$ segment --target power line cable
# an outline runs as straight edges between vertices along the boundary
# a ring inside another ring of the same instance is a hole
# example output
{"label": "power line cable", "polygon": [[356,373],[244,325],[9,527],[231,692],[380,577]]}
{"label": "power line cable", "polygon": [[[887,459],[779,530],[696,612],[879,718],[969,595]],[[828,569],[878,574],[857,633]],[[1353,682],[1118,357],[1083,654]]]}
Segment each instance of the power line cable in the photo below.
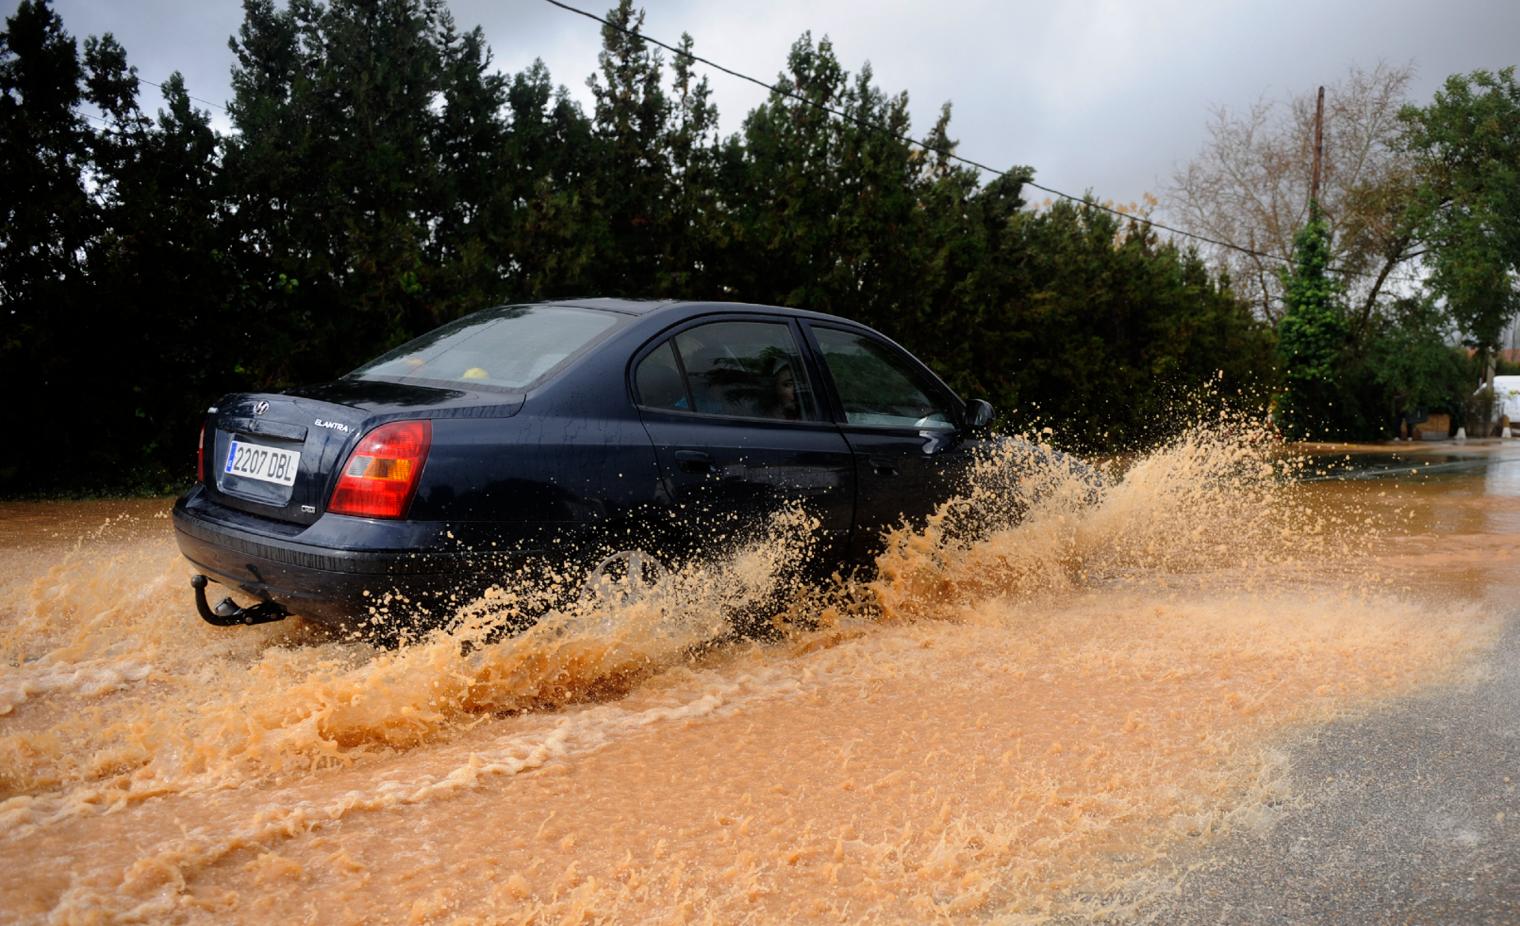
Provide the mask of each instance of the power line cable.
{"label": "power line cable", "polygon": [[[952,150],[938,148],[918,139],[801,95],[781,85],[771,84],[669,44],[646,34],[621,26],[595,14],[558,0],[544,0],[549,4],[602,24],[621,33],[650,43],[691,61],[699,63],[858,125],[887,135],[910,145],[1000,177],[1010,177],[1009,172],[957,154]],[[1018,178],[1023,184],[1054,196],[1078,203],[1083,203],[1128,220],[1139,222],[1155,228],[1257,257],[1273,260],[1289,261],[1282,256],[1259,251],[1226,241],[1190,232],[1104,205],[1087,197],[1080,197],[1040,184],[1021,174]]]}
{"label": "power line cable", "polygon": [[[957,154],[952,149],[938,148],[914,137],[893,131],[889,128],[804,96],[791,89],[753,77],[650,36],[614,23],[605,18],[558,0],[544,0],[549,4],[611,28],[625,35],[645,41],[691,61],[789,98],[865,128],[885,134],[907,144],[999,177],[1008,177],[1012,173]],[[1105,205],[1089,197],[1080,197],[1036,182],[1030,177],[1020,174],[1018,178],[1022,184],[1060,198],[1101,210],[1126,220],[1258,258],[1291,263],[1291,257],[1260,251],[1228,241],[1189,231]],[[225,105],[186,93],[187,98],[230,114]],[[1350,276],[1371,276],[1372,272],[1327,268],[1332,272]],[[1384,280],[1420,284],[1418,279],[1388,275]],[[139,76],[139,81],[163,91],[163,84]],[[87,117],[108,124],[105,118],[80,112]]]}
{"label": "power line cable", "polygon": [[[210,106],[225,112],[229,112],[225,105],[216,103],[187,93],[186,97],[191,100]],[[165,89],[163,85],[154,81],[139,77],[139,81],[161,90]]]}
{"label": "power line cable", "polygon": [[[785,86],[770,83],[738,71],[635,30],[614,23],[603,17],[559,0],[544,0],[549,4],[606,26],[623,34],[652,44],[690,61],[695,62],[852,123],[881,133],[913,146],[999,177],[1010,177],[1009,172],[960,155],[949,149],[938,148],[914,137],[896,132],[889,128],[804,96]],[[1151,219],[1107,206],[1088,197],[1081,197],[1041,184],[1022,174],[1017,177],[1022,184],[1060,198],[1089,206],[1146,226],[1262,259],[1291,263],[1291,257],[1260,251],[1228,241],[1188,231]],[[1335,268],[1326,268],[1347,276],[1372,276],[1371,272],[1356,272]]]}

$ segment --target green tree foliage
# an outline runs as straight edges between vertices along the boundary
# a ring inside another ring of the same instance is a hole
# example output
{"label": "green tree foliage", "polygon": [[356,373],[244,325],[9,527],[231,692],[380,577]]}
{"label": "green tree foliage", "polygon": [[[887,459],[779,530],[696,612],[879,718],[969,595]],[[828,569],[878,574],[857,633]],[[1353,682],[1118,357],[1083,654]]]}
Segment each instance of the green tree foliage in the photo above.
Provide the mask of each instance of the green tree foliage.
{"label": "green tree foliage", "polygon": [[[203,345],[215,322],[207,301],[225,297],[235,284],[217,244],[217,143],[204,114],[193,111],[177,74],[164,83],[168,110],[152,120],[137,109],[138,81],[120,45],[109,35],[85,41],[83,54],[46,3],[26,2],[7,20],[0,44],[0,199],[6,212],[0,233],[0,300],[7,320],[0,346],[0,377],[8,397],[5,416],[10,433],[36,435],[34,456],[12,452],[0,466],[0,481],[74,483],[82,480],[140,485],[161,478],[165,461],[184,461],[183,436],[197,425],[194,404],[222,383],[207,375]],[[100,127],[91,129],[85,114],[93,114]]]}
{"label": "green tree foliage", "polygon": [[1444,300],[1456,324],[1485,357],[1491,357],[1505,328],[1520,312],[1520,86],[1513,66],[1494,73],[1482,70],[1450,77],[1427,107],[1406,107],[1400,115],[1405,127],[1405,145],[1415,154],[1418,184],[1411,210],[1411,221],[1427,242],[1431,289]]}
{"label": "green tree foliage", "polygon": [[508,79],[493,70],[491,54],[479,27],[459,34],[446,19],[439,35],[441,108],[433,139],[433,151],[438,163],[438,183],[429,211],[436,217],[432,235],[426,238],[422,262],[433,269],[431,313],[448,319],[471,307],[483,306],[504,289],[508,269],[498,255],[508,252],[513,209],[512,188],[503,175]]}
{"label": "green tree foliage", "polygon": [[595,278],[599,290],[614,296],[643,295],[651,289],[662,265],[661,242],[673,232],[669,198],[673,182],[668,131],[672,109],[662,86],[663,57],[636,32],[643,22],[643,12],[634,10],[631,0],[622,0],[608,17],[612,25],[602,27],[603,48],[599,56],[599,73],[588,82],[595,100],[593,125],[598,139],[593,170],[594,213],[601,235]]}
{"label": "green tree foliage", "polygon": [[733,147],[741,153],[731,200],[733,238],[723,273],[728,285],[737,292],[769,292],[782,304],[815,306],[822,311],[831,311],[829,279],[841,258],[832,241],[847,192],[839,175],[842,126],[813,104],[837,106],[845,90],[845,75],[835,59],[827,38],[817,45],[805,34],[790,50],[787,70],[776,83],[802,99],[777,94],[749,114]]}
{"label": "green tree foliage", "polygon": [[536,299],[596,291],[590,276],[595,272],[601,238],[593,228],[594,205],[588,188],[594,175],[591,155],[594,143],[590,122],[563,88],[555,88],[543,63],[537,61],[513,78],[507,92],[509,130],[492,170],[506,217],[498,228],[504,239],[491,252],[504,261],[505,292],[513,298]]}
{"label": "green tree foliage", "polygon": [[[45,2],[23,2],[0,35],[0,310],[4,328],[0,328],[0,382],[29,385],[20,395],[33,395],[58,387],[59,379],[66,376],[77,284],[83,273],[83,248],[98,226],[94,205],[85,190],[85,174],[90,162],[92,135],[79,108],[85,103],[82,66],[74,40]],[[46,417],[36,405],[10,403],[2,419],[9,433],[31,433]],[[0,462],[0,482],[22,473],[23,461],[14,455]]]}
{"label": "green tree foliage", "polygon": [[[448,171],[461,163],[444,155],[451,142],[459,145],[460,119],[448,120],[433,105],[445,102],[441,84],[449,46],[457,43],[441,0],[338,0],[326,5],[300,0],[279,11],[270,0],[249,0],[242,30],[231,46],[236,56],[230,112],[238,132],[227,141],[227,176],[247,285],[242,306],[248,324],[240,343],[278,381],[319,377],[335,363],[347,365],[447,317],[448,295],[432,291],[442,267],[424,259],[432,220],[448,213]],[[454,71],[468,79],[468,66]]]}
{"label": "green tree foliage", "polygon": [[1396,436],[1401,418],[1418,419],[1430,411],[1444,411],[1460,417],[1471,389],[1472,367],[1463,351],[1453,346],[1452,321],[1431,296],[1415,295],[1394,300],[1385,310],[1365,318],[1346,304],[1340,278],[1330,272],[1329,223],[1314,209],[1312,222],[1299,232],[1292,270],[1282,275],[1286,309],[1277,329],[1282,390],[1277,398],[1278,422],[1286,435],[1296,439],[1371,439]]}
{"label": "green tree foliage", "polygon": [[91,158],[93,136],[80,109],[85,103],[84,72],[76,44],[46,2],[26,0],[8,20],[0,41],[0,180],[0,240],[5,258],[0,270],[0,291],[14,314],[23,309],[37,314],[20,319],[36,337],[55,327],[46,323],[47,291],[58,282],[79,275],[82,245],[94,231],[94,211],[83,184]]}
{"label": "green tree foliage", "polygon": [[1273,377],[1272,334],[1199,258],[1088,202],[1029,209],[1022,194],[1029,167],[989,180],[954,162],[948,103],[928,133],[928,152],[909,144],[908,96],[879,89],[868,66],[849,74],[827,40],[804,35],[791,47],[775,92],[730,137],[721,137],[709,87],[690,61],[691,38],[669,60],[638,33],[643,15],[625,0],[611,11],[584,112],[536,61],[517,73],[498,72],[479,29],[460,31],[440,0],[246,0],[233,52],[232,134],[218,136],[176,75],[165,80],[163,108],[140,111],[138,77],[109,35],[76,46],[45,0],[24,0],[0,37],[0,258],[5,390],[45,395],[27,408],[26,433],[40,433],[50,420],[90,420],[59,438],[68,446],[30,444],[0,477],[7,488],[138,483],[189,472],[195,428],[206,403],[227,390],[276,388],[338,376],[381,349],[477,307],[499,302],[600,294],[777,303],[832,312],[868,322],[913,348],[964,394],[992,399],[1011,424],[1050,423],[1077,446],[1139,438],[1168,417],[1175,397],[1222,376],[1230,389]]}
{"label": "green tree foliage", "polygon": [[116,424],[110,442],[88,437],[74,462],[100,457],[89,469],[105,466],[119,453],[118,440],[158,461],[183,453],[183,436],[196,426],[199,408],[187,401],[191,396],[208,401],[223,386],[207,356],[223,315],[219,301],[234,291],[238,276],[226,257],[230,243],[220,210],[221,179],[217,141],[206,112],[194,108],[177,72],[164,81],[164,108],[151,118],[137,111],[134,90],[123,98],[115,128],[101,141],[114,151],[111,160],[97,159],[96,183],[103,228],[87,245],[88,285],[83,288],[87,304],[80,312],[96,320],[74,334],[73,355],[84,360],[73,386],[88,397],[93,414]]}
{"label": "green tree foliage", "polygon": [[1158,241],[1138,223],[1127,222],[1090,203],[1058,203],[1041,212],[1016,215],[1024,278],[1016,281],[1012,301],[989,312],[990,317],[1010,320],[1012,332],[1004,337],[1004,366],[1015,369],[1012,401],[1029,402],[1074,434],[1079,444],[1083,435],[1127,444],[1157,432],[1178,409],[1187,392],[1208,381],[1228,395],[1267,385],[1273,362],[1270,333],[1223,282],[1211,277],[1199,255]]}
{"label": "green tree foliage", "polygon": [[1433,299],[1423,296],[1411,296],[1397,301],[1390,312],[1376,320],[1377,327],[1369,341],[1366,369],[1373,388],[1367,407],[1379,426],[1395,429],[1399,415],[1406,412],[1416,416],[1422,411],[1460,412],[1475,380],[1464,351],[1451,345],[1450,320]]}
{"label": "green tree foliage", "polygon": [[1278,347],[1283,385],[1277,404],[1278,423],[1285,434],[1295,439],[1343,437],[1348,429],[1355,429],[1348,421],[1346,372],[1349,336],[1338,284],[1327,273],[1330,254],[1329,228],[1316,206],[1311,208],[1310,221],[1296,236],[1293,268],[1284,274],[1284,314],[1278,326]]}
{"label": "green tree foliage", "polygon": [[[722,152],[717,135],[717,112],[706,77],[696,76],[691,59],[677,54],[672,63],[671,120],[665,133],[670,159],[669,209],[655,291],[681,293],[696,297],[722,298],[722,290],[714,270],[722,239],[722,199],[720,181]],[[683,33],[679,47],[689,56],[694,44],[690,35]]]}

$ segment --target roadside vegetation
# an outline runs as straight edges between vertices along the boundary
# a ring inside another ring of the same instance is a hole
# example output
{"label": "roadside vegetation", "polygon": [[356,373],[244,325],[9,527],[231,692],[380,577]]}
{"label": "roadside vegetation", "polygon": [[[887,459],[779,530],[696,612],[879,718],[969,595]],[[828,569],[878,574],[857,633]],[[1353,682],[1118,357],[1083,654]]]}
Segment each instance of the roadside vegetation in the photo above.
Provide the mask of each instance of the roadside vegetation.
{"label": "roadside vegetation", "polygon": [[[223,133],[176,73],[149,88],[110,34],[76,42],[46,0],[23,0],[0,33],[0,368],[8,452],[0,457],[0,493],[173,487],[192,471],[194,435],[205,405],[226,391],[274,389],[337,376],[378,352],[470,310],[502,302],[593,295],[714,299],[795,305],[861,319],[910,346],[965,395],[990,399],[1009,421],[1052,423],[1069,446],[1131,444],[1168,428],[1177,397],[1200,388],[1262,396],[1306,380],[1295,350],[1280,348],[1287,261],[1252,270],[1174,242],[1144,222],[1154,203],[1116,213],[1093,201],[1032,202],[1029,166],[992,180],[955,161],[948,102],[920,148],[909,144],[908,95],[878,88],[868,65],[847,72],[827,39],[803,34],[787,52],[774,95],[723,136],[705,79],[692,64],[618,28],[605,27],[587,112],[536,62],[499,70],[480,30],[460,30],[442,0],[246,0],[244,22],[230,42],[233,88]],[[1365,132],[1379,160],[1326,202],[1328,249],[1318,272],[1430,267],[1416,285],[1350,289],[1332,279],[1321,312],[1300,326],[1334,394],[1359,398],[1292,419],[1296,435],[1382,436],[1400,406],[1458,402],[1475,380],[1459,336],[1488,356],[1516,307],[1520,97],[1512,70],[1453,78],[1435,102]],[[1229,197],[1176,197],[1174,209],[1200,231]],[[624,0],[608,19],[636,33],[643,16]],[[1280,216],[1289,238],[1309,222],[1305,214]],[[1226,239],[1267,245],[1241,224]]]}
{"label": "roadside vegetation", "polygon": [[1323,155],[1317,197],[1313,188],[1315,94],[1311,91],[1283,100],[1264,99],[1242,110],[1218,109],[1208,125],[1209,140],[1193,161],[1178,171],[1165,201],[1179,223],[1190,230],[1242,246],[1210,252],[1210,263],[1229,272],[1238,292],[1279,335],[1277,421],[1291,437],[1362,439],[1393,436],[1400,416],[1418,419],[1426,412],[1445,412],[1476,437],[1486,433],[1491,397],[1473,401],[1474,388],[1496,374],[1520,371],[1499,357],[1499,348],[1520,307],[1520,88],[1513,68],[1451,76],[1424,107],[1410,101],[1407,92],[1414,68],[1380,65],[1369,71],[1355,67],[1325,90]]}

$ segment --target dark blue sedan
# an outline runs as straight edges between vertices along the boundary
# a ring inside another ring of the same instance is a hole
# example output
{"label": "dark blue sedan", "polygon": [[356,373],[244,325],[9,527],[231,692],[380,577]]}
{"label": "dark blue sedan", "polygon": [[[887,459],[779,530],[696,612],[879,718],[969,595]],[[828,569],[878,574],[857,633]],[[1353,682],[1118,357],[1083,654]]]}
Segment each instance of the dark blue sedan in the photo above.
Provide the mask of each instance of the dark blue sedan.
{"label": "dark blue sedan", "polygon": [[[567,563],[597,578],[619,561],[624,571],[710,552],[716,537],[735,543],[781,507],[800,504],[819,522],[815,562],[822,571],[870,562],[885,528],[923,516],[955,491],[993,411],[985,401],[964,402],[912,354],[868,327],[834,316],[785,308],[740,304],[596,299],[496,307],[472,314],[417,338],[334,382],[280,393],[229,395],[210,408],[199,445],[199,482],[173,508],[178,544],[199,573],[192,579],[201,615],[217,625],[257,623],[295,614],[340,628],[362,624],[381,595],[399,594],[420,614],[447,615],[456,603],[535,561]],[[258,604],[207,603],[207,579],[241,590]]]}

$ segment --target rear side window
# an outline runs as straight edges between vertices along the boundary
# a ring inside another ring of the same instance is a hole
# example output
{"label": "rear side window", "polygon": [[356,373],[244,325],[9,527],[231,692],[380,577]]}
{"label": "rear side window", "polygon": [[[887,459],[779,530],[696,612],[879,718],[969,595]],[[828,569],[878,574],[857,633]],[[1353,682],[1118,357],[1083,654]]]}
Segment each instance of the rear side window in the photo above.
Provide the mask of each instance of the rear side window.
{"label": "rear side window", "polygon": [[947,403],[923,372],[886,345],[861,334],[816,326],[813,331],[839,395],[848,423],[854,425],[935,430],[953,430],[954,425]]}
{"label": "rear side window", "polygon": [[643,359],[634,376],[641,406],[722,416],[784,420],[818,420],[818,407],[789,324],[775,322],[729,321],[708,323],[681,332]]}
{"label": "rear side window", "polygon": [[689,411],[691,407],[684,381],[675,357],[672,345],[667,341],[645,358],[640,364],[636,372],[636,385],[640,405],[652,408]]}
{"label": "rear side window", "polygon": [[350,374],[360,378],[471,388],[521,389],[533,383],[569,358],[577,355],[620,322],[620,315],[570,306],[504,306],[475,313],[416,338]]}

